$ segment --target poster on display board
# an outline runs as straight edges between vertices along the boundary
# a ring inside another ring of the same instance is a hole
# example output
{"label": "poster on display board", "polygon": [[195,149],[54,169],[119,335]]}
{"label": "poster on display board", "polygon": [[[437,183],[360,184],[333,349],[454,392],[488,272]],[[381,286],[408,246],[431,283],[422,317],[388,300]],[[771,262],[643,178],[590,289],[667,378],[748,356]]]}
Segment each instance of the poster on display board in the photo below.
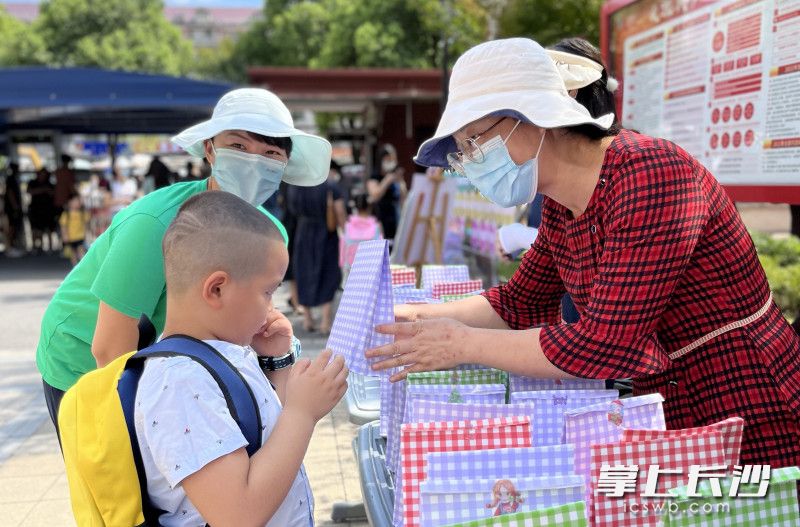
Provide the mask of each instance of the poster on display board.
{"label": "poster on display board", "polygon": [[700,160],[724,185],[800,185],[800,14],[800,0],[639,0],[634,2],[612,1],[607,4],[621,5],[609,17],[607,48],[610,70],[622,78],[619,96],[622,126],[674,141]]}

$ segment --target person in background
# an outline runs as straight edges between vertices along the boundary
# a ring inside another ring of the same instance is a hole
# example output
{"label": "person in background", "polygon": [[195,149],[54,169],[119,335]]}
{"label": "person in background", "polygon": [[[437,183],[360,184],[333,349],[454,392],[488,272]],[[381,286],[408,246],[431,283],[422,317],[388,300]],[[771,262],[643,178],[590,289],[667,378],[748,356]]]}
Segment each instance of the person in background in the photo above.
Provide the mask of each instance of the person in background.
{"label": "person in background", "polygon": [[381,225],[377,218],[372,214],[372,207],[366,194],[356,194],[353,200],[354,213],[349,216],[344,226],[340,244],[340,266],[345,277],[349,274],[359,242],[380,239],[382,235]]}
{"label": "person in background", "polygon": [[373,212],[381,223],[384,237],[389,240],[393,240],[398,226],[400,210],[406,194],[406,187],[403,178],[404,170],[398,164],[396,151],[392,145],[386,144],[378,153],[378,162],[372,175],[367,182],[367,190],[370,202],[373,206]]}
{"label": "person in background", "polygon": [[290,261],[284,278],[284,282],[288,287],[290,295],[288,301],[289,307],[293,315],[298,315],[302,314],[304,310],[299,301],[297,283],[294,277],[294,269],[293,260],[295,235],[297,226],[297,219],[289,206],[289,185],[282,182],[278,192],[278,204],[282,213],[282,222],[286,230],[289,239],[287,247]]}
{"label": "person in background", "polygon": [[154,155],[146,174],[147,176],[152,178],[153,184],[155,190],[168,186],[172,183],[172,173],[167,166],[163,163],[158,155]]}
{"label": "person in background", "polygon": [[129,205],[137,198],[139,190],[135,180],[126,176],[116,167],[113,170],[113,179],[111,183],[111,190],[110,213],[112,217]]}
{"label": "person in background", "polygon": [[21,247],[24,247],[24,212],[20,187],[19,176],[19,165],[16,163],[10,163],[6,172],[4,200],[4,209],[7,220],[5,237],[6,249],[6,256],[11,257],[16,257],[23,256],[25,252]]}
{"label": "person in background", "polygon": [[57,229],[54,200],[55,187],[50,180],[52,174],[44,167],[37,171],[36,178],[28,183],[27,189],[30,199],[28,214],[32,238],[33,250],[39,253],[44,251],[44,240],[47,239],[47,251],[53,251],[53,235]]}
{"label": "person in background", "polygon": [[69,256],[73,267],[76,266],[86,253],[85,246],[87,226],[91,215],[84,208],[79,195],[75,194],[68,200],[66,209],[62,213],[59,221],[61,230],[61,236],[65,249],[69,249]]}
{"label": "person in background", "polygon": [[55,187],[54,204],[56,208],[56,217],[59,217],[69,199],[76,191],[76,177],[74,172],[71,167],[72,159],[69,155],[63,154],[61,157],[61,165],[56,169],[55,174],[56,180]]}
{"label": "person in background", "polygon": [[101,175],[97,173],[92,173],[87,184],[82,189],[82,200],[86,209],[90,215],[89,224],[87,230],[87,241],[90,243],[104,232],[109,223],[110,186],[105,178]]}
{"label": "person in background", "polygon": [[315,323],[311,307],[321,306],[321,321],[319,329],[322,334],[329,334],[332,323],[332,300],[341,283],[341,272],[339,266],[339,242],[338,229],[344,226],[346,219],[345,208],[340,189],[335,182],[338,166],[331,161],[328,180],[322,184],[315,187],[290,187],[288,191],[288,203],[290,211],[297,217],[297,224],[293,252],[294,277],[297,284],[299,301],[304,310],[304,330],[315,331]]}

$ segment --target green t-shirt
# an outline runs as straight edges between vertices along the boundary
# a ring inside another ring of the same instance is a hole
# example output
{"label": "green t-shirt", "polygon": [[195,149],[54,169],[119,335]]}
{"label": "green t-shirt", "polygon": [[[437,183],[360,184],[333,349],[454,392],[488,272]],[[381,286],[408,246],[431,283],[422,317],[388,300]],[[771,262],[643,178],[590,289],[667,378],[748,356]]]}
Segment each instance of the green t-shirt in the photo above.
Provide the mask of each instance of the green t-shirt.
{"label": "green t-shirt", "polygon": [[[175,184],[156,191],[136,201],[114,216],[111,226],[93,243],[83,259],[68,275],[59,287],[44,314],[36,357],[37,366],[45,382],[59,390],[66,390],[74,384],[81,375],[96,368],[96,363],[91,351],[100,300],[125,315],[138,319],[143,314],[149,316],[159,334],[163,330],[166,312],[166,288],[161,244],[164,233],[182,204],[192,196],[206,190],[206,180]],[[260,209],[277,225],[286,241],[287,235],[284,226],[264,209]]]}

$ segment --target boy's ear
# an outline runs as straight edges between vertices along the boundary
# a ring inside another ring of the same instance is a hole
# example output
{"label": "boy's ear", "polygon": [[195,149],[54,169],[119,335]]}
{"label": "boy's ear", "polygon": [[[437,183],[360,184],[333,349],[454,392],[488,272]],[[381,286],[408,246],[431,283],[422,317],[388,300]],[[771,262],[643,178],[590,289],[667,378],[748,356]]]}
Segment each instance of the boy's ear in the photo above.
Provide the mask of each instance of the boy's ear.
{"label": "boy's ear", "polygon": [[203,300],[211,307],[218,310],[223,304],[223,297],[225,289],[230,285],[231,281],[230,276],[224,271],[215,271],[207,277],[203,284],[202,293]]}

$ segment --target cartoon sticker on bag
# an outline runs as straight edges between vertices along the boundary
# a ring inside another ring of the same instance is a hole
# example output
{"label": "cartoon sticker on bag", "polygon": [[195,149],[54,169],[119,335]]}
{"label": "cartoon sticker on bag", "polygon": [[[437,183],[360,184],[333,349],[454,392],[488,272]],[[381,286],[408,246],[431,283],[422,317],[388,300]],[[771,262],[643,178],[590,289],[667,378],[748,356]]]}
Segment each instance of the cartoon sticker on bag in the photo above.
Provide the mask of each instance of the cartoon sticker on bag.
{"label": "cartoon sticker on bag", "polygon": [[496,516],[513,513],[518,511],[519,507],[524,501],[521,493],[516,490],[513,482],[507,479],[496,480],[492,490],[492,502],[485,506],[489,509],[495,509],[493,515]]}
{"label": "cartoon sticker on bag", "polygon": [[607,415],[608,421],[617,426],[621,426],[623,419],[623,403],[619,400],[613,400],[609,405],[609,410]]}
{"label": "cartoon sticker on bag", "polygon": [[449,397],[448,400],[449,403],[463,403],[464,401],[463,397],[461,396],[460,391],[456,388],[454,387],[451,392]]}

